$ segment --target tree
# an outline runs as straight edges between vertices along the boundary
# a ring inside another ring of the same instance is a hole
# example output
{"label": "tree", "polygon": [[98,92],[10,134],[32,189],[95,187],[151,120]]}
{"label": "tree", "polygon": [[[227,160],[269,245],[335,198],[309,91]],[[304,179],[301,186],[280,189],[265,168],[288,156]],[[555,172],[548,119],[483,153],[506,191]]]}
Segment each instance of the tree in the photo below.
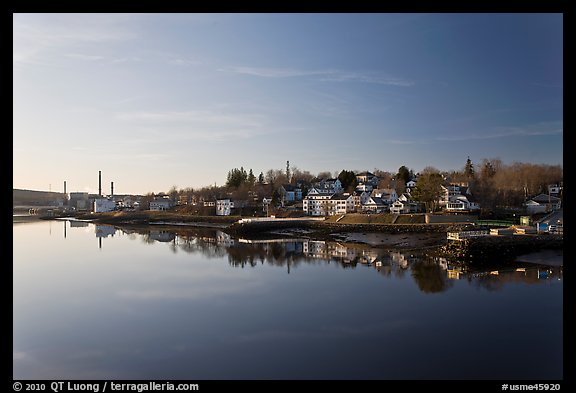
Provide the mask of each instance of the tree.
{"label": "tree", "polygon": [[473,179],[475,176],[474,167],[471,160],[469,156],[468,156],[464,169],[464,173],[468,179]]}
{"label": "tree", "polygon": [[279,206],[281,203],[281,197],[280,193],[276,190],[274,190],[272,194],[272,200],[271,202],[273,206]]}
{"label": "tree", "polygon": [[154,200],[155,198],[155,194],[152,192],[146,194],[141,198],[140,199],[139,204],[140,202],[139,209],[142,210],[149,210],[150,208],[150,202]]}
{"label": "tree", "polygon": [[176,203],[177,201],[178,193],[177,186],[175,185],[173,186],[172,186],[168,193],[170,200],[172,203]]}
{"label": "tree", "polygon": [[404,184],[408,183],[409,180],[411,180],[411,171],[405,166],[401,166],[398,170],[398,172],[396,176],[397,179],[405,181],[404,182]]}
{"label": "tree", "polygon": [[228,172],[226,186],[231,187],[237,188],[247,181],[248,176],[245,170],[244,170],[242,166],[240,169],[235,168],[231,170]]}
{"label": "tree", "polygon": [[251,188],[254,186],[256,179],[252,169],[250,169],[249,172],[247,179],[247,181],[248,183]]}
{"label": "tree", "polygon": [[264,176],[263,172],[260,172],[259,176],[258,177],[258,183],[262,184],[263,182],[264,184]]}
{"label": "tree", "polygon": [[331,174],[329,171],[322,171],[321,173],[320,171],[316,177],[318,180],[327,179],[331,178],[332,175]]}
{"label": "tree", "polygon": [[287,182],[290,183],[291,181],[291,177],[290,164],[288,160],[286,163],[286,174]]}
{"label": "tree", "polygon": [[428,167],[423,170],[418,179],[416,186],[411,194],[413,198],[417,201],[425,203],[427,211],[435,211],[437,208],[439,199],[442,194],[442,188],[443,178],[439,171],[436,168]]}
{"label": "tree", "polygon": [[356,187],[357,185],[357,181],[355,173],[353,171],[343,170],[338,174],[338,179],[342,184],[343,189],[348,192],[352,192]]}

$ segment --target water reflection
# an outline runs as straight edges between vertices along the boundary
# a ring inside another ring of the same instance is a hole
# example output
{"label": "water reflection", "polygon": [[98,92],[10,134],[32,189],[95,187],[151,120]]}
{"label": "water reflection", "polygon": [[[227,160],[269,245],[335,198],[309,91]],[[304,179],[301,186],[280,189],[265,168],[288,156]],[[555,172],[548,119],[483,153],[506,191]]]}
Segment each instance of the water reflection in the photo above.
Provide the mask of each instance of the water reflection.
{"label": "water reflection", "polygon": [[38,221],[14,226],[13,259],[13,375],[15,379],[374,379],[549,379],[562,377],[563,333],[562,267],[523,264],[486,266],[478,269],[412,251],[392,251],[359,244],[298,238],[257,240],[233,238],[215,229],[193,229],[156,225],[145,227],[117,227],[81,222]]}
{"label": "water reflection", "polygon": [[199,228],[182,230],[169,228],[117,228],[107,225],[96,225],[96,236],[100,239],[112,236],[118,231],[148,244],[161,243],[169,243],[171,252],[200,253],[207,258],[227,258],[230,266],[238,268],[251,268],[265,264],[284,268],[287,273],[303,264],[312,264],[317,263],[332,264],[345,269],[354,269],[360,266],[371,268],[382,277],[391,278],[404,278],[408,273],[422,292],[429,294],[443,292],[452,288],[455,280],[466,280],[478,287],[491,291],[498,290],[509,283],[537,284],[552,280],[561,280],[563,273],[562,266],[547,266],[520,262],[513,264],[477,267],[451,262],[443,258],[427,256],[424,252],[412,251],[394,251],[376,248],[368,245],[306,239],[282,238],[261,240],[241,239],[234,238],[222,231],[215,229]]}

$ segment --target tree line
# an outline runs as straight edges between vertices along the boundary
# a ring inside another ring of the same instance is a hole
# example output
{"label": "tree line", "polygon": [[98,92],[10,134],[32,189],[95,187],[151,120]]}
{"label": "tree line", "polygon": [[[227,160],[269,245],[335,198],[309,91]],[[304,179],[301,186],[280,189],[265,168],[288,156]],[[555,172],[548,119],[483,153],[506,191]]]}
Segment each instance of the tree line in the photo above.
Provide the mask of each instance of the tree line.
{"label": "tree line", "polygon": [[[378,188],[394,188],[399,196],[406,191],[406,184],[413,179],[417,179],[416,187],[411,190],[411,196],[413,200],[426,204],[427,210],[434,210],[438,208],[437,202],[443,192],[441,187],[454,183],[468,186],[473,196],[482,208],[490,209],[520,207],[529,198],[538,194],[548,192],[548,185],[563,183],[563,168],[559,165],[536,164],[517,162],[505,165],[500,158],[483,159],[475,165],[469,157],[460,170],[441,171],[432,166],[428,166],[418,173],[404,165],[395,172],[384,171],[376,168],[371,172],[379,178]],[[143,201],[149,201],[158,196],[167,196],[175,203],[182,199],[189,202],[193,200],[213,200],[226,197],[242,200],[249,200],[253,198],[271,197],[276,204],[280,198],[279,187],[286,184],[301,186],[305,197],[308,186],[323,179],[339,179],[343,186],[345,192],[353,192],[357,185],[356,175],[361,171],[344,169],[338,172],[321,171],[316,174],[292,166],[287,160],[285,169],[270,169],[256,176],[251,167],[247,172],[243,166],[229,170],[224,186],[207,186],[197,189],[190,187],[179,189],[174,185],[168,192],[148,193],[144,196]]]}

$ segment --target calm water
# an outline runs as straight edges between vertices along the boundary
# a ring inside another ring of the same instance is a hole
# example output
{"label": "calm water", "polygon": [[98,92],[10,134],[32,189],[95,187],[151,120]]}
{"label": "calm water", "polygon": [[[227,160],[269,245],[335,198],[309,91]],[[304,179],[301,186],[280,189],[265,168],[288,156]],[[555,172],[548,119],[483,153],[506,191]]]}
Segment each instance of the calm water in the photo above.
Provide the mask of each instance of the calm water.
{"label": "calm water", "polygon": [[306,241],[251,243],[233,239],[216,230],[200,230],[188,235],[153,228],[139,232],[78,222],[44,221],[13,225],[13,375],[15,379],[452,379],[561,379],[563,375],[563,284],[561,268],[521,264],[496,271],[463,272],[445,261],[365,247]]}

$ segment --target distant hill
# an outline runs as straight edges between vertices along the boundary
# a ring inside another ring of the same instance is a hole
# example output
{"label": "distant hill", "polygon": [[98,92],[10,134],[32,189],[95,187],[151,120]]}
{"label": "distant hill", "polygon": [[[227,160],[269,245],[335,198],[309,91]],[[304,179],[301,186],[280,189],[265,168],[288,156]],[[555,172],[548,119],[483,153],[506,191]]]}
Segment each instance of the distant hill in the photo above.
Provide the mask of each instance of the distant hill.
{"label": "distant hill", "polygon": [[58,200],[62,200],[64,197],[64,193],[54,192],[40,191],[20,189],[13,189],[13,206],[24,205],[48,205],[53,203]]}

